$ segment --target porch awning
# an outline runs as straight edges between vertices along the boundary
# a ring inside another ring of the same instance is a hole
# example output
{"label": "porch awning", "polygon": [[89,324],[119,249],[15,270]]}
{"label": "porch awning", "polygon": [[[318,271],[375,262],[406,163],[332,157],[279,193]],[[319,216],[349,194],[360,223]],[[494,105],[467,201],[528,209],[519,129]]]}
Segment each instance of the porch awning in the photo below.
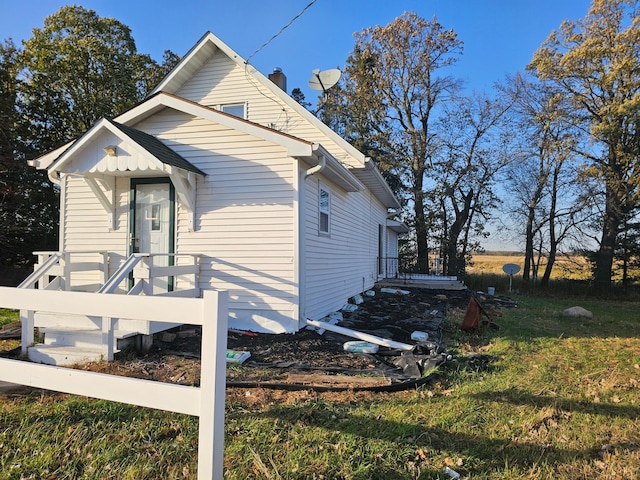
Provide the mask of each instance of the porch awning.
{"label": "porch awning", "polygon": [[128,176],[132,175],[141,176],[169,173],[172,168],[176,168],[201,175],[206,175],[202,171],[181,156],[157,138],[144,132],[108,119],[102,118],[89,130],[69,146],[48,168],[50,175],[62,173],[89,176],[93,174],[109,174],[119,176]]}
{"label": "porch awning", "polygon": [[49,176],[55,180],[60,174],[81,176],[85,180],[109,215],[111,228],[115,227],[115,177],[122,176],[149,177],[168,176],[173,183],[182,205],[190,214],[190,229],[194,227],[196,178],[206,174],[157,138],[143,131],[103,118],[67,148],[48,168]]}

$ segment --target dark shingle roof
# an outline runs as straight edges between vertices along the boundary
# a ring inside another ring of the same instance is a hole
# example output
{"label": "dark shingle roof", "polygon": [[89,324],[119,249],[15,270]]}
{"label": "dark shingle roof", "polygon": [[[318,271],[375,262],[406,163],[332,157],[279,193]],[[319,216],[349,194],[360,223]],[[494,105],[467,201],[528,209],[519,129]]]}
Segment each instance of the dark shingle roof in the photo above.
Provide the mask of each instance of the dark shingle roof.
{"label": "dark shingle roof", "polygon": [[131,127],[116,122],[112,120],[106,120],[109,122],[163,163],[202,175],[206,174],[155,137],[151,135]]}

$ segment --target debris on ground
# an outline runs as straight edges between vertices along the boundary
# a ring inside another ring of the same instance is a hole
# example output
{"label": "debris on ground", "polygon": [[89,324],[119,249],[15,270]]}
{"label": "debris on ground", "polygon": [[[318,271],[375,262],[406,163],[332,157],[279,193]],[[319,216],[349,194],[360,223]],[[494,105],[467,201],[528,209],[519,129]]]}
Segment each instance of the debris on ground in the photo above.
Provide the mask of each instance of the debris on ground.
{"label": "debris on ground", "polygon": [[[442,323],[449,308],[464,308],[472,294],[468,290],[448,291],[411,287],[401,288],[378,288],[357,298],[358,304],[348,303],[352,308],[343,308],[318,322],[319,326],[309,326],[293,334],[269,334],[228,331],[228,349],[250,352],[250,357],[239,367],[228,371],[228,386],[258,386],[267,388],[372,389],[392,389],[422,381],[436,367],[451,358],[443,344]],[[157,338],[155,355],[187,353],[199,357],[199,341],[178,339],[167,343]],[[343,331],[361,333],[363,338],[346,335]],[[386,339],[387,342],[370,342],[370,338]],[[389,348],[385,343],[399,347],[407,346],[409,350],[400,348]],[[338,331],[332,331],[331,325],[336,325]]]}
{"label": "debris on ground", "polygon": [[4,325],[0,330],[0,340],[17,339],[21,339],[21,323],[18,321]]}
{"label": "debris on ground", "polygon": [[[492,297],[488,299],[468,290],[438,290],[407,286],[400,289],[376,289],[365,292],[359,305],[349,303],[353,308],[343,309],[321,320],[325,323],[378,338],[387,339],[390,345],[407,345],[408,349],[377,345],[377,352],[361,353],[344,350],[347,342],[364,341],[329,329],[303,328],[294,334],[265,334],[231,329],[228,333],[228,349],[235,362],[229,364],[227,371],[227,386],[232,387],[292,390],[341,391],[391,391],[409,388],[427,381],[434,368],[451,359],[443,338],[443,322],[449,309],[465,309],[472,298],[477,297],[485,309],[495,309],[505,306],[512,307],[516,304],[507,297]],[[200,327],[185,325],[169,331],[157,334],[151,351],[144,355],[129,351],[118,353],[114,362],[96,362],[77,367],[88,370],[188,385],[199,385],[201,334]],[[487,359],[478,359],[479,365]]]}

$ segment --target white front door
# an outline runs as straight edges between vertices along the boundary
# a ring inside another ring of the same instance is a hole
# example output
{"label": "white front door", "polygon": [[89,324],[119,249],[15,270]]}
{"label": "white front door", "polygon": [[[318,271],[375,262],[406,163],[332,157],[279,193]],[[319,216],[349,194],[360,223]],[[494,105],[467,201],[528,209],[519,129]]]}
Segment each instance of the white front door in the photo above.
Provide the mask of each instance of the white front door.
{"label": "white front door", "polygon": [[[133,217],[132,226],[132,249],[134,253],[166,254],[173,253],[174,216],[172,210],[174,208],[172,186],[169,182],[150,183],[133,181],[134,208],[132,210]],[[153,294],[166,292],[172,289],[172,278],[164,276],[152,280]],[[173,264],[173,259],[168,255],[152,255],[152,266],[168,266]]]}

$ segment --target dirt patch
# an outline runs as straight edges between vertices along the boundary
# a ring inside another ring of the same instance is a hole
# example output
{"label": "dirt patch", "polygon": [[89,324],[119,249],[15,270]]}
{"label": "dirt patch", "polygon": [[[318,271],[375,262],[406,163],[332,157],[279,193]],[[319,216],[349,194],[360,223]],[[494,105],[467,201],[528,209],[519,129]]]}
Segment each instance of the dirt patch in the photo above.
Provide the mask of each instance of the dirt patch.
{"label": "dirt patch", "polygon": [[[353,353],[343,350],[344,343],[355,339],[326,330],[321,336],[315,329],[305,328],[294,334],[257,334],[249,332],[230,331],[228,337],[228,349],[250,352],[250,356],[242,365],[230,364],[227,370],[228,387],[250,387],[255,395],[259,392],[270,398],[280,394],[263,392],[277,390],[287,391],[294,396],[291,390],[348,391],[358,390],[369,391],[392,389],[409,381],[422,378],[424,373],[446,358],[447,339],[443,335],[443,322],[448,311],[464,311],[472,294],[469,290],[456,291],[403,287],[401,291],[393,293],[376,288],[373,296],[363,295],[362,301],[354,311],[342,311],[340,326],[398,342],[416,345],[414,351],[407,354],[381,346],[376,354]],[[114,362],[91,363],[76,367],[86,370],[165,382],[192,385],[199,385],[201,338],[201,328],[186,325],[171,331],[156,335],[152,350],[144,355],[129,351],[118,353]],[[427,332],[428,340],[416,343],[411,337],[414,331]],[[494,298],[494,306],[501,307],[499,299]]]}
{"label": "dirt patch", "polygon": [[[374,296],[363,295],[361,302],[353,312],[343,311],[340,326],[398,342],[418,345],[414,360],[422,361],[420,371],[407,371],[406,361],[400,351],[380,346],[378,354],[354,353],[344,351],[343,344],[355,338],[328,331],[320,335],[317,330],[305,328],[294,334],[258,334],[250,332],[229,331],[227,348],[250,353],[250,357],[241,365],[229,364],[227,385],[258,388],[285,389],[312,388],[329,390],[370,389],[383,388],[420,377],[424,370],[436,365],[446,358],[446,344],[442,332],[442,324],[449,308],[466,308],[472,293],[466,290],[458,291],[437,290],[409,287],[395,293],[389,293],[376,288]],[[198,385],[199,381],[199,363],[202,331],[198,328],[186,325],[164,334],[157,335],[151,352],[141,357],[126,352],[117,356],[115,363],[87,365],[82,368],[167,382]],[[420,345],[410,337],[414,331],[427,332],[428,340]]]}

